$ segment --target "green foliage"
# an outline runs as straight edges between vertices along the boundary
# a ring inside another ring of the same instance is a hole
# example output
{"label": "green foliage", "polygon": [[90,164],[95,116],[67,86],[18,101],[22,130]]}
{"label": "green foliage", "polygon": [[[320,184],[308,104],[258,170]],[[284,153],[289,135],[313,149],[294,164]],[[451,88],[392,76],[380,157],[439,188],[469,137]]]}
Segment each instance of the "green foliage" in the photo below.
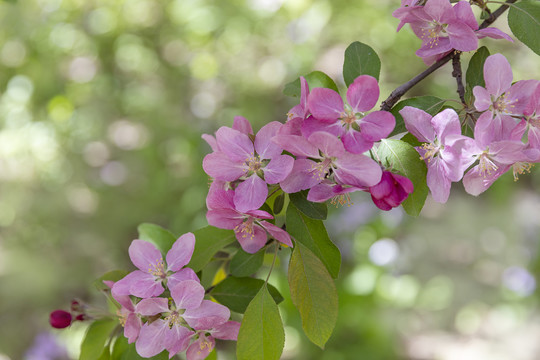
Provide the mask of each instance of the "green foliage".
{"label": "green foliage", "polygon": [[282,193],[277,196],[274,200],[273,207],[273,214],[278,214],[282,211],[285,201],[285,193],[282,192]]}
{"label": "green foliage", "polygon": [[424,161],[420,159],[418,152],[409,144],[400,140],[383,139],[377,150],[377,153],[384,166],[398,171],[411,180],[414,186],[414,190],[402,204],[405,211],[412,216],[418,216],[424,205],[428,192],[426,181],[427,168]]}
{"label": "green foliage", "polygon": [[327,207],[325,203],[318,203],[312,202],[307,200],[307,196],[308,190],[298,192],[289,195],[291,201],[295,206],[299,210],[304,214],[312,219],[323,220],[327,219]]}
{"label": "green foliage", "polygon": [[295,238],[297,242],[296,244],[301,243],[311,250],[324,264],[333,278],[337,278],[339,273],[341,262],[341,255],[339,249],[332,242],[329,237],[322,221],[310,218],[304,214],[290,201],[286,214],[286,220],[287,230],[291,236]]}
{"label": "green foliage", "polygon": [[212,258],[216,253],[229,244],[236,240],[234,233],[232,230],[219,229],[211,226],[207,226],[194,232],[196,240],[195,247],[191,260],[187,266],[191,268],[196,272],[200,271]]}
{"label": "green foliage", "polygon": [[308,249],[300,243],[297,243],[289,263],[288,276],[291,298],[295,306],[299,310],[302,321],[302,326],[309,339],[318,346],[323,348],[333,331],[337,320],[338,310],[338,297],[336,288],[332,278],[319,258]]}
{"label": "green foliage", "polygon": [[375,77],[378,81],[381,67],[381,62],[376,52],[369,46],[357,41],[349,45],[345,52],[343,68],[343,75],[346,85],[349,86],[359,75],[370,75]]}
{"label": "green foliage", "polygon": [[466,90],[465,97],[468,103],[472,103],[473,99],[472,89],[476,86],[480,86],[485,87],[485,83],[483,71],[484,64],[487,58],[490,54],[489,50],[485,46],[481,46],[470,59],[466,74]]}
{"label": "green foliage", "polygon": [[285,338],[284,330],[279,310],[268,290],[265,284],[260,289],[260,290],[250,303],[245,312],[239,332],[237,346],[237,360],[278,360],[282,354]]}
{"label": "green foliage", "polygon": [[434,96],[421,96],[411,98],[398,102],[390,111],[394,116],[396,120],[396,124],[394,129],[389,136],[390,137],[407,131],[402,117],[398,112],[406,106],[411,106],[425,111],[431,115],[436,115],[444,105],[445,102],[446,101]]}
{"label": "green foliage", "polygon": [[165,256],[175,242],[176,240],[175,236],[169,231],[157,225],[148,223],[143,223],[138,226],[139,239],[152,243],[159,249],[161,253]]}
{"label": "green foliage", "polygon": [[209,294],[222,304],[226,306],[233,311],[240,313],[244,313],[252,300],[260,290],[262,286],[268,287],[268,290],[276,303],[282,302],[283,298],[276,288],[269,284],[266,286],[264,280],[247,277],[239,277],[229,276],[214,287]]}
{"label": "green foliage", "polygon": [[[308,84],[310,89],[317,88],[317,87],[328,88],[338,92],[338,89],[335,83],[329,76],[324,73],[320,71],[314,71],[304,76]],[[299,78],[285,85],[283,92],[286,96],[296,97],[300,97],[301,93],[301,83]]]}
{"label": "green foliage", "polygon": [[100,291],[105,291],[109,290],[109,287],[102,282],[105,280],[113,281],[115,282],[121,279],[126,276],[129,272],[125,270],[114,270],[109,272],[108,272],[97,279],[93,283],[96,288]]}
{"label": "green foliage", "polygon": [[523,0],[512,5],[509,10],[508,17],[508,23],[514,35],[521,41],[537,54],[540,55],[540,37],[538,36],[540,32],[540,2],[537,0],[534,1],[530,0]]}
{"label": "green foliage", "polygon": [[240,248],[232,258],[230,262],[229,268],[231,275],[238,277],[248,276],[253,274],[262,266],[264,259],[265,251],[261,250],[254,254],[250,254],[246,252],[241,249]]}
{"label": "green foliage", "polygon": [[[110,360],[140,360],[147,359],[142,357],[136,352],[135,343],[128,344],[127,337],[126,339],[121,333],[117,338],[114,344],[110,358]],[[154,360],[168,360],[168,352],[164,350],[164,351],[157,355],[150,358],[149,359]]]}
{"label": "green foliage", "polygon": [[103,352],[109,353],[109,347],[104,348],[112,332],[119,324],[116,319],[102,319],[94,322],[89,326],[81,345],[80,360],[94,360],[103,359]]}

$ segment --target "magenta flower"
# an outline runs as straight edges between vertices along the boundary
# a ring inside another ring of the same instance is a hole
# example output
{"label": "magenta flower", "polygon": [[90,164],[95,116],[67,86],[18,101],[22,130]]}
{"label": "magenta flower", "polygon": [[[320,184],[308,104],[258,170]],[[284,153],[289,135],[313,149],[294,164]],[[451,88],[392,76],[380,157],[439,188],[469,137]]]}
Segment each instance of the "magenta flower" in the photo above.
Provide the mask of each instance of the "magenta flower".
{"label": "magenta flower", "polygon": [[398,32],[406,23],[410,23],[411,21],[416,20],[416,17],[413,15],[411,13],[413,9],[421,8],[422,6],[417,4],[422,0],[401,0],[401,7],[395,10],[392,14],[392,16],[400,20],[400,22],[397,28]]}
{"label": "magenta flower", "polygon": [[468,141],[464,153],[472,159],[469,163],[478,160],[478,164],[468,171],[463,178],[463,184],[467,192],[472,195],[477,196],[489,188],[496,180],[516,163],[526,163],[538,157],[536,149],[528,150],[521,140],[526,125],[525,122],[515,125],[513,129],[500,135],[496,133],[496,129],[485,125],[489,120],[483,120],[482,117],[486,118],[484,113],[478,120],[474,132],[475,138]]}
{"label": "magenta flower", "polygon": [[475,99],[474,105],[477,110],[482,112],[483,121],[478,120],[484,127],[478,132],[488,132],[497,138],[502,138],[506,135],[515,127],[516,123],[512,116],[522,117],[526,108],[529,104],[533,93],[538,85],[538,81],[534,80],[519,81],[512,85],[513,76],[511,67],[506,58],[500,54],[495,54],[488,57],[485,62],[483,71],[486,87],[475,86],[473,92]]}
{"label": "magenta flower", "polygon": [[331,199],[331,204],[336,206],[340,205],[342,206],[346,205],[348,206],[352,205],[349,193],[361,190],[367,189],[353,186],[341,185],[336,183],[329,180],[323,180],[322,182],[312,187],[309,192],[307,199],[313,202],[324,202]]}
{"label": "magenta flower", "polygon": [[271,219],[274,217],[267,212],[262,210],[250,210],[246,212],[241,212],[234,205],[235,190],[225,190],[220,182],[216,181],[212,185],[210,189],[206,200],[208,209],[209,209],[206,216],[209,224],[218,228],[234,230],[235,235],[243,250],[249,253],[254,253],[261,249],[266,243],[267,239],[267,233],[280,242],[290,247],[293,246],[290,236],[286,231],[262,219]]}
{"label": "magenta flower", "polygon": [[373,108],[378,101],[379,93],[379,87],[376,79],[368,75],[361,75],[353,81],[347,91],[348,106],[344,104],[340,95],[333,90],[325,88],[314,88],[308,97],[308,104],[312,117],[307,118],[302,126],[302,133],[304,137],[308,137],[313,133],[319,131],[325,131],[340,137],[346,150],[352,153],[360,154],[370,149],[374,143],[388,136],[394,128],[395,124],[394,116],[390,112],[384,111],[375,111],[366,115],[365,113]]}
{"label": "magenta flower", "polygon": [[310,189],[330,176],[335,183],[359,187],[368,187],[379,183],[382,172],[378,164],[367,156],[360,154],[354,154],[347,152],[339,139],[335,136],[326,132],[318,131],[310,135],[308,139],[301,136],[289,135],[278,135],[272,139],[286,150],[296,156],[303,157],[296,160],[291,174],[280,184],[284,192],[291,193],[306,189]]}
{"label": "magenta flower", "polygon": [[248,135],[240,131],[226,127],[221,127],[216,133],[216,146],[219,150],[205,156],[203,166],[205,172],[215,179],[225,181],[232,181],[241,180],[237,187],[234,202],[237,209],[244,212],[258,208],[263,205],[268,194],[267,184],[275,184],[285,179],[293,167],[294,159],[287,155],[281,155],[282,149],[270,141],[282,124],[278,122],[271,122],[263,127],[257,134],[253,143]]}
{"label": "magenta flower", "polygon": [[412,183],[407,177],[387,171],[383,171],[381,181],[376,185],[369,188],[372,199],[375,205],[382,210],[388,211],[395,207],[399,206],[414,190],[414,187]]}
{"label": "magenta flower", "polygon": [[415,147],[422,159],[426,161],[427,169],[427,184],[435,201],[442,203],[446,202],[450,193],[451,182],[459,181],[462,177],[464,171],[470,162],[466,163],[466,158],[462,153],[462,149],[465,143],[468,138],[461,135],[461,131],[459,118],[456,112],[451,109],[447,109],[433,117],[424,111],[410,106],[406,106],[400,112],[404,120],[407,130],[416,137],[419,141],[425,143],[420,147]]}
{"label": "magenta flower", "polygon": [[196,280],[186,280],[178,283],[171,290],[172,302],[170,306],[167,298],[152,298],[142,300],[137,306],[137,311],[144,316],[152,316],[161,315],[158,319],[143,325],[136,343],[136,349],[139,355],[146,357],[155,356],[165,349],[169,352],[169,359],[177,353],[187,349],[190,339],[197,330],[211,329],[226,322],[230,316],[230,311],[224,306],[208,300],[204,300],[205,290]]}
{"label": "magenta flower", "polygon": [[135,270],[114,284],[111,291],[114,297],[126,295],[133,295],[142,298],[147,298],[160,295],[164,291],[163,282],[170,288],[176,285],[178,282],[189,279],[198,281],[198,278],[192,269],[188,268],[182,268],[190,261],[195,245],[195,236],[191,233],[186,233],[177,239],[167,254],[164,262],[160,251],[151,243],[141,240],[134,240],[129,248],[130,259],[139,270]]}
{"label": "magenta flower", "polygon": [[186,352],[186,356],[187,360],[200,360],[204,359],[208,356],[215,346],[215,339],[228,340],[237,340],[239,330],[241,323],[234,321],[228,321],[209,330],[203,330],[197,331],[193,338],[197,339],[190,345]]}

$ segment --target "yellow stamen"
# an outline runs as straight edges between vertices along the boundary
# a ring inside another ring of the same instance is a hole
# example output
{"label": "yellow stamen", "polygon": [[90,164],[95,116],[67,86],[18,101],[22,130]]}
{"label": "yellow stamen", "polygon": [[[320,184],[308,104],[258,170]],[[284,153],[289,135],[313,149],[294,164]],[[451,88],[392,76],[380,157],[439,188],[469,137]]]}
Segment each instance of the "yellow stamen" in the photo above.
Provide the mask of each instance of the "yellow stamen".
{"label": "yellow stamen", "polygon": [[330,203],[336,207],[337,208],[340,206],[345,206],[349,207],[354,204],[351,200],[349,192],[344,194],[336,195],[331,199]]}
{"label": "yellow stamen", "polygon": [[518,181],[519,179],[519,175],[525,174],[526,173],[530,173],[531,168],[535,165],[527,162],[517,162],[513,164],[513,173],[514,181]]}

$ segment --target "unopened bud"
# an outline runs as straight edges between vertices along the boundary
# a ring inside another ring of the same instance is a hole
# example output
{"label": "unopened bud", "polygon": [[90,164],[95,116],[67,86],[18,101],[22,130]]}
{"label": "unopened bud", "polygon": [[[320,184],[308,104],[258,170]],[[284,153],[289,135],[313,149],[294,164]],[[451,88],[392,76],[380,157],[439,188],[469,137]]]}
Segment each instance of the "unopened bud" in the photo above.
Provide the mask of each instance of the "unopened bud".
{"label": "unopened bud", "polygon": [[52,327],[60,329],[68,327],[71,323],[72,321],[72,317],[71,313],[68,312],[63,310],[56,310],[50,313],[50,324]]}

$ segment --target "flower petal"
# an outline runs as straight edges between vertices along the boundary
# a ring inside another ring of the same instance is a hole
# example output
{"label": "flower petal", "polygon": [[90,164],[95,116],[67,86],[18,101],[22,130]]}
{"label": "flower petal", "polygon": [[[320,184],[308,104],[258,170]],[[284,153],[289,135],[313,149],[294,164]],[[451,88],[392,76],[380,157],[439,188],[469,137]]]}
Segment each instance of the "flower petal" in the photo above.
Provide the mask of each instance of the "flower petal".
{"label": "flower petal", "polygon": [[188,348],[191,337],[194,333],[185,327],[179,325],[175,325],[166,330],[163,340],[163,345],[169,353],[169,359],[179,352],[186,350]]}
{"label": "flower petal", "polygon": [[284,151],[281,147],[271,140],[276,134],[277,136],[279,130],[282,126],[281,122],[274,121],[267,124],[260,129],[255,138],[254,146],[257,153],[261,159],[271,159],[276,156],[278,156]]}
{"label": "flower petal", "polygon": [[132,313],[127,316],[126,321],[124,327],[124,336],[128,339],[128,343],[130,344],[136,341],[136,340],[139,335],[142,324],[141,319],[137,316]]}
{"label": "flower petal", "polygon": [[344,110],[343,100],[339,94],[333,90],[325,88],[314,88],[309,95],[308,100],[308,106],[312,116],[320,120],[324,120],[330,122],[337,121],[341,116]]}
{"label": "flower petal", "polygon": [[266,232],[258,225],[252,225],[252,232],[249,234],[235,229],[235,235],[241,246],[244,251],[252,254],[258,251],[266,244],[267,238]]}
{"label": "flower petal", "polygon": [[224,181],[235,181],[246,173],[246,167],[243,161],[233,161],[224,152],[215,152],[208,154],[204,157],[202,166],[205,172],[210,176],[216,179]]}
{"label": "flower petal", "polygon": [[195,340],[188,348],[186,352],[186,360],[203,360],[208,356],[215,346],[215,339],[211,336],[207,337],[201,334],[199,339]]}
{"label": "flower petal", "polygon": [[375,111],[362,118],[359,124],[361,132],[363,133],[363,137],[368,140],[375,142],[387,137],[391,133],[395,126],[395,119],[392,113],[385,111]]}
{"label": "flower petal", "polygon": [[382,171],[379,165],[375,161],[368,157],[360,154],[351,154],[347,153],[338,158],[335,162],[338,168],[335,171],[335,175],[339,182],[346,185],[361,187],[368,187],[378,184],[382,175]]}
{"label": "flower petal", "polygon": [[308,140],[311,144],[315,145],[325,155],[334,157],[338,157],[345,153],[345,149],[341,141],[335,136],[329,133],[325,132],[316,132],[311,134]]}
{"label": "flower petal", "polygon": [[176,309],[194,309],[199,307],[204,298],[205,290],[199,282],[192,280],[186,280],[180,282],[170,289],[171,295],[176,305]]}
{"label": "flower petal", "polygon": [[212,336],[215,338],[223,340],[232,340],[236,341],[238,336],[239,329],[241,324],[236,321],[228,321],[225,323],[215,327],[211,332]]}
{"label": "flower petal", "polygon": [[236,210],[243,213],[252,210],[260,208],[264,203],[268,194],[268,188],[266,182],[256,174],[253,174],[238,185],[235,191],[234,202]]}
{"label": "flower petal", "polygon": [[162,255],[158,249],[151,243],[146,241],[140,240],[133,240],[128,250],[130,258],[133,264],[143,272],[147,272],[149,268],[153,268],[159,265],[159,264],[163,259]]}
{"label": "flower petal", "polygon": [[167,285],[169,289],[173,288],[177,284],[182,281],[189,280],[200,282],[200,281],[195,272],[190,268],[183,268],[168,277]]}
{"label": "flower petal", "polygon": [[219,228],[232,230],[238,225],[242,223],[243,215],[232,209],[212,209],[207,212],[206,217],[209,225]]}
{"label": "flower petal", "polygon": [[363,112],[371,110],[377,103],[379,96],[379,88],[377,80],[373,77],[369,75],[361,75],[356,78],[353,83],[349,85],[347,92],[347,100],[349,104],[354,112]]}
{"label": "flower petal", "polygon": [[196,330],[202,330],[211,329],[225,323],[230,318],[230,311],[227,307],[209,300],[203,300],[199,308],[191,309],[187,309],[182,316],[191,327]]}
{"label": "flower petal", "polygon": [[141,315],[146,316],[151,316],[159,314],[165,312],[169,312],[168,299],[166,298],[159,297],[157,298],[150,298],[144,299],[137,303],[135,312]]}
{"label": "flower petal", "polygon": [[222,152],[226,154],[232,161],[242,161],[253,156],[254,152],[254,146],[248,135],[245,134],[237,130],[223,126],[218,129],[216,136],[217,143]]}
{"label": "flower petal", "polygon": [[260,222],[264,229],[270,233],[270,235],[280,242],[290,247],[293,247],[293,245],[289,234],[284,230],[266,221],[262,221]]}
{"label": "flower petal", "polygon": [[289,193],[293,193],[310,188],[317,184],[321,181],[314,173],[314,171],[316,164],[314,161],[307,159],[297,159],[294,163],[293,169],[286,179],[281,182],[280,186],[284,192]]}
{"label": "flower petal", "polygon": [[234,119],[232,128],[238,131],[247,135],[253,134],[253,130],[251,125],[250,123],[245,117],[241,116],[235,116]]}
{"label": "flower petal", "polygon": [[179,237],[168,252],[166,256],[166,260],[168,268],[168,270],[175,272],[179,270],[187,264],[188,264],[191,259],[194,250],[195,244],[195,237],[193,233],[189,232]]}
{"label": "flower petal", "polygon": [[435,132],[431,123],[432,116],[426,112],[422,110],[410,106],[406,106],[398,112],[402,115],[405,125],[408,131],[416,137],[420,142],[424,142],[431,143],[435,138]]}
{"label": "flower petal", "polygon": [[159,319],[151,323],[146,323],[142,326],[140,331],[139,336],[136,342],[136,351],[140,356],[148,358],[157,355],[165,349],[163,345],[163,340],[165,336],[166,332],[169,328],[167,322],[161,319]]}
{"label": "flower petal", "polygon": [[478,39],[474,31],[469,26],[465,24],[460,22],[456,22],[448,25],[447,31],[449,35],[450,43],[451,47],[457,50],[462,51],[472,51],[478,49]]}
{"label": "flower petal", "polygon": [[447,109],[435,115],[431,120],[431,123],[439,141],[444,145],[446,137],[450,135],[461,135],[461,127],[459,117],[456,112],[452,109]]}
{"label": "flower petal", "polygon": [[315,158],[319,158],[318,148],[309,142],[308,140],[301,136],[297,135],[278,135],[274,137],[271,140],[280,146],[285,150],[296,156],[302,156]]}
{"label": "flower petal", "polygon": [[285,155],[280,155],[273,158],[264,168],[264,176],[266,183],[270,184],[274,184],[278,183],[282,181],[289,175],[293,168],[294,164],[294,160],[291,156]]}
{"label": "flower petal", "polygon": [[484,64],[484,76],[486,87],[490,94],[494,95],[496,99],[505,92],[512,85],[513,76],[511,66],[506,58],[501,54],[494,54],[487,58]]}

